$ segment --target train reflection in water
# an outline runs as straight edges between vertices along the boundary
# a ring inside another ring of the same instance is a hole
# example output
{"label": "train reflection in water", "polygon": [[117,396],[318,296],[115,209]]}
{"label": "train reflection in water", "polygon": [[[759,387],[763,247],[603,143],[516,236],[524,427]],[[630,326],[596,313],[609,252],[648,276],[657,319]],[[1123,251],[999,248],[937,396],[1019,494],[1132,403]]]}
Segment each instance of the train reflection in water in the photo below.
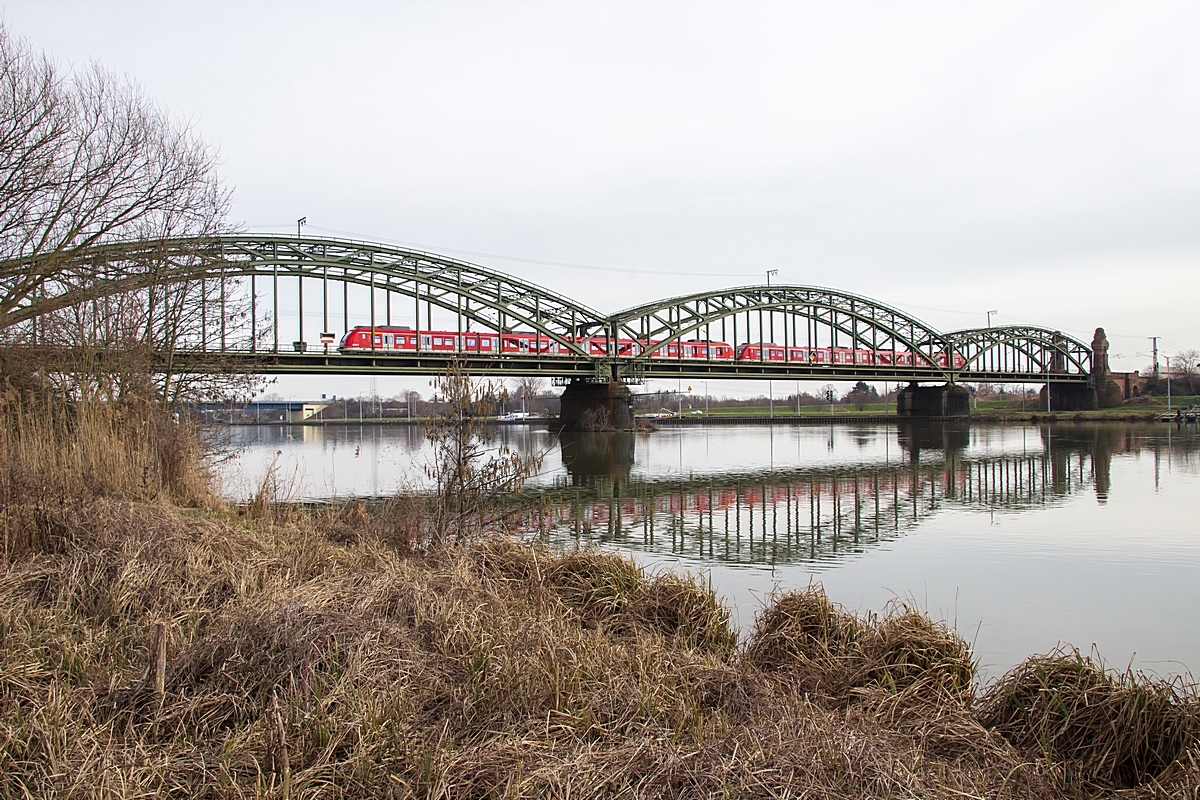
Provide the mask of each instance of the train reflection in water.
{"label": "train reflection in water", "polygon": [[[990,513],[1046,508],[1087,490],[1102,503],[1108,498],[1113,455],[1152,450],[1156,459],[1171,452],[1170,433],[1161,427],[1162,436],[1137,434],[1128,426],[1074,424],[1027,429],[1025,445],[1017,452],[971,447],[972,429],[966,424],[902,424],[895,434],[902,451],[878,461],[796,469],[730,473],[697,479],[631,479],[638,435],[630,433],[564,433],[560,443],[566,481],[534,492],[542,501],[531,510],[509,518],[510,528],[553,542],[595,543],[654,554],[749,565],[804,562],[817,567],[851,557],[902,535],[945,508]],[[1174,457],[1194,460],[1196,437],[1174,442]],[[868,437],[886,433],[880,429],[838,428],[840,435]]]}

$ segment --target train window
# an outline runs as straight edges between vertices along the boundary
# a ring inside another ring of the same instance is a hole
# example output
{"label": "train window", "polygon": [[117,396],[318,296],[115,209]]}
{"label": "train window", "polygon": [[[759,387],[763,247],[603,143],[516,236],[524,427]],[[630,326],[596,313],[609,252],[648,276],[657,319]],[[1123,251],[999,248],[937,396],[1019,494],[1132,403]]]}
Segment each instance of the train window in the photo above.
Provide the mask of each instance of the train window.
{"label": "train window", "polygon": [[434,346],[438,346],[442,345],[442,337],[434,337],[433,340],[433,344]]}
{"label": "train window", "polygon": [[491,349],[493,340],[489,336],[489,338],[480,339],[481,347],[485,349]]}

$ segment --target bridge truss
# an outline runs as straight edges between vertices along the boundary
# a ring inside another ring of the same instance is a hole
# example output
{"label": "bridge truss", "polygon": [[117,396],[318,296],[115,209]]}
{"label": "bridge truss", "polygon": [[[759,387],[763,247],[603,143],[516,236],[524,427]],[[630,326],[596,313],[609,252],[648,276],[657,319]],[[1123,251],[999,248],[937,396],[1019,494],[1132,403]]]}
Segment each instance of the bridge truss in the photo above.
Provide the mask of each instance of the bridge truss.
{"label": "bridge truss", "polygon": [[[606,315],[549,290],[490,269],[433,254],[380,244],[323,238],[244,234],[209,238],[110,243],[73,254],[72,266],[15,307],[0,310],[0,335],[12,342],[53,345],[53,322],[96,327],[100,307],[119,298],[137,296],[147,337],[168,325],[168,309],[189,308],[187,331],[155,346],[169,349],[173,368],[197,371],[239,369],[269,373],[432,374],[458,359],[472,372],[591,380],[665,378],[1021,382],[1090,380],[1092,353],[1087,345],[1060,332],[1029,325],[941,332],[902,311],[869,298],[825,288],[802,286],[750,286],[671,298]],[[337,343],[354,326],[410,328],[422,344],[416,351],[338,352]],[[465,351],[463,334],[535,332],[556,346],[552,350],[496,355]],[[772,360],[761,346],[756,358],[719,358],[711,343],[780,346],[784,357]],[[846,361],[818,363],[812,355],[796,357],[793,349],[841,348],[855,354]],[[453,332],[454,351],[425,348],[421,332]],[[0,279],[45,268],[32,262],[0,263]],[[604,336],[604,353],[596,353],[580,339]],[[896,363],[878,353],[912,353],[912,363]],[[685,357],[683,343],[702,346],[700,357]]]}

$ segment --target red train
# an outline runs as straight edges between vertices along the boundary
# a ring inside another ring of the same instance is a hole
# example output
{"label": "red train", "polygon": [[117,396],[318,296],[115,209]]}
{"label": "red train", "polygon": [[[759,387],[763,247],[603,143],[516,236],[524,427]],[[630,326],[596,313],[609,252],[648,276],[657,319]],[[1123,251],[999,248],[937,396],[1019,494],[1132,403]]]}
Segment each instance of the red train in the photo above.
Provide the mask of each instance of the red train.
{"label": "red train", "polygon": [[[338,350],[346,354],[369,352],[383,355],[408,352],[464,352],[470,354],[498,354],[567,356],[571,351],[556,340],[544,335],[517,332],[500,334],[493,332],[418,331],[405,327],[381,326],[373,328],[355,327],[344,336]],[[652,358],[696,360],[795,362],[829,365],[905,365],[933,366],[923,355],[905,351],[834,348],[812,348],[764,343],[748,343],[735,347],[725,342],[696,340],[666,342],[653,353]],[[660,344],[660,340],[616,339],[614,356],[632,357]],[[574,340],[590,355],[605,355],[609,353],[609,339],[603,335]],[[965,366],[965,361],[960,354],[954,354],[954,367]],[[937,366],[947,366],[945,353],[937,355]]]}

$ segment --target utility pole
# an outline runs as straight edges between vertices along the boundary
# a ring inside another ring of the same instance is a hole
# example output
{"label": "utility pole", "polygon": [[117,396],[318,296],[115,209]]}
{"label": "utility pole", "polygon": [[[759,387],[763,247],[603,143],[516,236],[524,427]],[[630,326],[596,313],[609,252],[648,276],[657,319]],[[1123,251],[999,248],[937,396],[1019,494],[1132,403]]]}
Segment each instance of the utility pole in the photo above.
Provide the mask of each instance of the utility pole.
{"label": "utility pole", "polygon": [[1045,386],[1046,392],[1046,411],[1051,412],[1051,397],[1050,374],[1050,363],[1048,358],[1046,364],[1046,382]]}
{"label": "utility pole", "polygon": [[1171,412],[1171,377],[1170,356],[1165,357],[1166,363],[1167,393],[1168,406],[1168,412]]}
{"label": "utility pole", "polygon": [[1153,375],[1156,380],[1160,377],[1159,373],[1157,339],[1161,337],[1148,337],[1152,342]]}

